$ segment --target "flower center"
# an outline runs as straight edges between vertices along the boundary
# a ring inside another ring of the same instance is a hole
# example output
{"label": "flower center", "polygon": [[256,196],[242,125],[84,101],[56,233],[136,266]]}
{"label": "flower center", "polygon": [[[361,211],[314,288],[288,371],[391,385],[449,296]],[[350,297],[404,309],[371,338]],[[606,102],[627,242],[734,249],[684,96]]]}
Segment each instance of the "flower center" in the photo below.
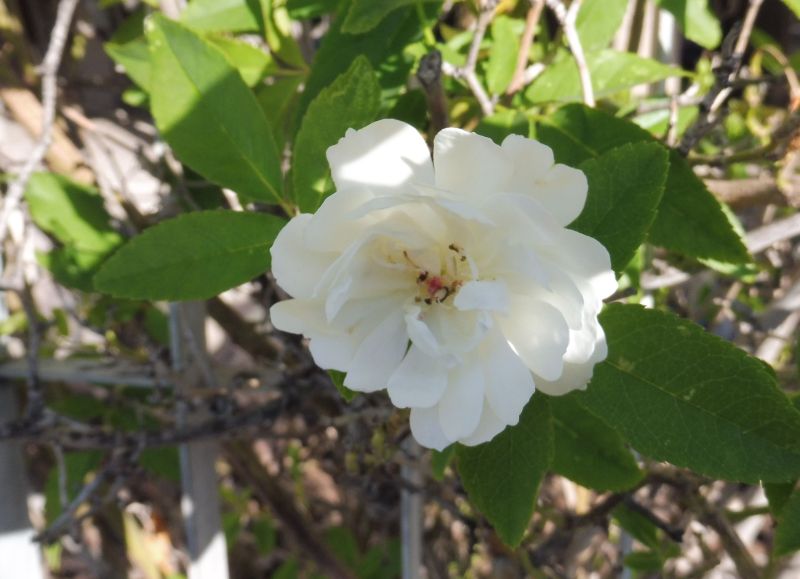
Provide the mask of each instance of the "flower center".
{"label": "flower center", "polygon": [[430,305],[443,302],[456,295],[460,287],[467,281],[473,277],[473,269],[463,249],[455,243],[451,243],[448,247],[446,252],[442,252],[438,271],[424,268],[414,262],[407,252],[403,252],[406,259],[413,267],[417,275],[416,279],[418,294],[415,298],[415,302]]}

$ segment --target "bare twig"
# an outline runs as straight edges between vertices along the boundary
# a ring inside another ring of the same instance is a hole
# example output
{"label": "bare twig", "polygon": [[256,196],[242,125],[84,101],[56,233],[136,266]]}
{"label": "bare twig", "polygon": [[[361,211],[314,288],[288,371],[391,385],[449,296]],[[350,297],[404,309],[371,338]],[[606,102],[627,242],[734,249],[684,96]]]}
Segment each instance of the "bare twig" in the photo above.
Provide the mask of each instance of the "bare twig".
{"label": "bare twig", "polygon": [[749,7],[741,27],[734,28],[723,43],[721,54],[722,61],[716,70],[716,81],[714,87],[702,102],[700,114],[694,124],[686,131],[678,149],[683,155],[687,154],[701,138],[719,122],[720,118],[718,112],[733,90],[733,85],[738,77],[745,52],[749,42],[755,22],[763,0],[750,0]]}
{"label": "bare twig", "polygon": [[568,10],[561,0],[546,0],[547,4],[555,15],[562,27],[571,52],[578,68],[584,103],[591,107],[595,107],[595,101],[591,79],[583,48],[575,25],[578,12],[583,0],[573,0]]}
{"label": "bare twig", "polygon": [[[494,104],[476,76],[476,67],[481,44],[487,29],[493,18],[498,0],[482,0],[479,14],[465,65],[459,68],[452,69],[453,75],[457,78],[463,78],[478,102],[484,115],[488,116],[494,113]],[[443,68],[444,72],[448,72],[448,68]]]}
{"label": "bare twig", "polygon": [[58,10],[49,45],[41,66],[42,80],[42,129],[35,147],[17,176],[8,188],[0,215],[0,244],[5,238],[8,231],[10,216],[19,205],[32,173],[41,162],[48,150],[52,141],[52,130],[55,119],[57,92],[57,76],[72,19],[78,0],[60,0]]}
{"label": "bare twig", "polygon": [[123,477],[137,459],[139,451],[125,449],[117,452],[112,451],[107,458],[106,464],[97,472],[92,480],[84,486],[75,498],[67,505],[53,523],[46,529],[36,536],[35,540],[48,544],[52,543],[69,531],[70,526],[76,522],[75,514],[82,505],[90,500],[102,490],[106,483],[111,483]]}
{"label": "bare twig", "polygon": [[545,5],[545,0],[531,0],[531,7],[528,11],[526,19],[525,28],[520,43],[520,49],[517,58],[515,73],[507,90],[507,94],[513,94],[521,90],[526,83],[526,70],[531,47],[535,37],[535,33]]}

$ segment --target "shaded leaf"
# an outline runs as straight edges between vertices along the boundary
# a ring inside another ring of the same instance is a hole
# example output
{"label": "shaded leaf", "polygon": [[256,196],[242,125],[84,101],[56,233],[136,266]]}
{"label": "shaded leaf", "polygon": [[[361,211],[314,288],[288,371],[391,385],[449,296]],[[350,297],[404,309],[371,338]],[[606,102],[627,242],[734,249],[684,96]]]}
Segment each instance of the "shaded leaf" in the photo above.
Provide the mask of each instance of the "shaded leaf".
{"label": "shaded leaf", "polygon": [[[349,34],[362,34],[370,31],[380,24],[387,17],[400,8],[415,5],[419,0],[383,0],[379,1],[371,0],[352,0],[349,9],[342,25],[342,32]],[[420,0],[424,2],[434,2],[437,0]]]}
{"label": "shaded leaf", "polygon": [[370,65],[365,57],[359,55],[347,71],[321,92],[309,107],[295,141],[292,174],[295,197],[301,212],[313,213],[332,190],[329,166],[326,157],[326,151],[343,137],[348,129],[360,129],[376,118],[380,104],[380,88]]}
{"label": "shaded leaf", "polygon": [[580,405],[573,394],[549,398],[553,418],[554,432],[554,450],[553,471],[572,480],[585,487],[603,491],[611,490],[618,491],[629,489],[640,481],[643,474],[620,434]]}
{"label": "shaded leaf", "polygon": [[539,486],[552,461],[553,453],[553,432],[548,400],[540,394],[536,394],[525,407],[517,425],[508,427],[489,442],[474,447],[458,446],[456,452],[459,473],[469,498],[490,522],[504,543],[513,547],[520,543],[534,511]]}

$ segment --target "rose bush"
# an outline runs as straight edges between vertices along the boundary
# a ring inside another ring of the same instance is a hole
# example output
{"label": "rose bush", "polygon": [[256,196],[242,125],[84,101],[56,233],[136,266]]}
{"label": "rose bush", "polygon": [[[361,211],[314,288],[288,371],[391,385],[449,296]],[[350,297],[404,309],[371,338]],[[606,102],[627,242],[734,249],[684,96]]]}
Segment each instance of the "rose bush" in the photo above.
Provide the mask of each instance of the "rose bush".
{"label": "rose bush", "polygon": [[536,388],[556,396],[586,386],[595,364],[607,356],[605,337],[597,319],[603,300],[617,288],[608,253],[598,241],[566,228],[581,213],[588,190],[583,172],[554,162],[552,150],[539,142],[511,134],[499,147],[487,138],[458,129],[445,129],[435,137],[433,158],[416,128],[387,118],[348,134],[327,153],[336,190],[314,214],[298,214],[280,233],[272,248],[273,273],[279,285],[293,297],[270,308],[275,328],[308,336],[314,360],[322,367],[346,372],[345,386],[365,393],[386,388],[394,406],[411,409],[411,432],[422,446],[441,449],[456,441],[472,446],[489,440],[509,425],[513,425]]}

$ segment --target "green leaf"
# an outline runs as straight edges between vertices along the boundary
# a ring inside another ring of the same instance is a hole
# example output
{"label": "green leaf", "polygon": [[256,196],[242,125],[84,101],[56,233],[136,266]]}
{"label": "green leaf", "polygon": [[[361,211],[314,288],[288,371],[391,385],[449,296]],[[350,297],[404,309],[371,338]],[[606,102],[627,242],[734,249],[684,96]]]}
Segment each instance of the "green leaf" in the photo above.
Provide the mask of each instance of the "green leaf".
{"label": "green leaf", "polygon": [[[686,74],[681,69],[630,53],[606,49],[586,56],[596,98],[608,96],[637,85],[656,82],[667,78]],[[548,67],[531,85],[524,94],[534,104],[544,102],[581,100],[582,94],[579,73],[573,58],[565,57]]]}
{"label": "green leaf", "polygon": [[800,414],[778,388],[774,376],[764,364],[728,342],[704,331],[699,326],[666,313],[637,306],[609,305],[599,317],[607,336],[609,352],[607,360],[595,367],[593,377],[586,391],[577,396],[584,406],[622,434],[641,453],[655,460],[664,460],[710,477],[745,482],[785,482],[800,476]]}
{"label": "green leaf", "polygon": [[664,565],[663,559],[660,553],[653,551],[636,551],[626,555],[623,561],[624,566],[638,571],[649,572],[653,572],[660,571]]}
{"label": "green leaf", "polygon": [[496,144],[500,145],[509,134],[527,135],[530,120],[520,111],[511,109],[500,109],[493,114],[482,118],[475,129],[475,133],[491,138]]}
{"label": "green leaf", "polygon": [[722,210],[720,203],[708,190],[703,181],[698,178],[689,164],[678,152],[673,150],[670,154],[670,171],[664,197],[657,216],[650,231],[650,239],[652,243],[683,254],[702,259],[713,259],[723,262],[739,264],[752,261],[741,238],[730,224]]}
{"label": "green leaf", "polygon": [[103,199],[96,190],[73,182],[62,176],[50,173],[38,173],[31,177],[25,195],[32,218],[38,227],[58,240],[64,247],[54,249],[46,253],[37,253],[38,262],[51,272],[56,280],[64,286],[88,292],[93,291],[92,278],[101,264],[111,252],[123,242],[123,237],[110,226],[110,217],[104,207]]}
{"label": "green leaf", "polygon": [[360,129],[376,118],[380,104],[380,88],[374,73],[367,59],[359,55],[346,72],[320,93],[310,105],[295,140],[292,173],[295,198],[301,212],[315,212],[331,189],[329,176],[330,172],[326,156],[327,149],[338,142],[348,129]]}
{"label": "green leaf", "polygon": [[182,22],[193,29],[205,31],[244,32],[254,32],[263,30],[263,22],[261,10],[258,0],[192,0],[181,15]]}
{"label": "green leaf", "polygon": [[783,0],[783,3],[800,19],[800,0]]}
{"label": "green leaf", "polygon": [[244,41],[229,37],[213,35],[208,37],[209,41],[223,52],[231,65],[238,70],[247,85],[253,87],[270,74],[275,74],[279,69],[272,57],[263,50]]}
{"label": "green leaf", "polygon": [[145,14],[144,10],[138,10],[125,20],[108,42],[104,44],[105,51],[114,62],[123,68],[130,79],[144,91],[149,91],[151,71],[151,61],[147,42],[144,36],[144,20]]}
{"label": "green leaf", "polygon": [[458,468],[463,484],[471,501],[486,517],[496,530],[502,541],[513,548],[519,544],[527,528],[535,507],[539,486],[553,459],[553,427],[547,398],[537,393],[526,406],[517,425],[509,427],[490,441],[475,447],[457,446]]}
{"label": "green leaf", "polygon": [[348,11],[341,28],[342,32],[349,34],[363,34],[369,32],[377,26],[389,15],[400,8],[415,5],[418,1],[427,2],[432,2],[437,0],[383,0],[379,1],[371,0],[352,0]]}
{"label": "green leaf", "polygon": [[580,405],[574,395],[558,396],[549,399],[553,419],[555,448],[553,464],[553,471],[574,481],[583,486],[602,491],[619,491],[631,488],[641,480],[643,474],[620,434]]}
{"label": "green leaf", "polygon": [[327,372],[337,390],[344,400],[349,403],[358,395],[358,392],[352,390],[344,385],[344,380],[347,375],[343,372],[335,370],[327,370]]}
{"label": "green leaf", "polygon": [[646,238],[663,194],[669,165],[667,150],[655,143],[630,143],[611,150],[594,159],[590,159],[580,165],[580,169],[585,173],[589,183],[589,194],[582,213],[570,226],[570,228],[595,238],[603,244],[610,253],[613,270],[620,272],[628,264],[639,246]]}
{"label": "green leaf", "polygon": [[660,547],[659,530],[653,522],[634,510],[622,503],[613,509],[612,514],[615,521],[621,528],[625,530],[635,539],[643,545],[657,551]]}
{"label": "green leaf", "polygon": [[286,7],[288,14],[293,20],[303,20],[315,18],[329,13],[335,10],[339,0],[287,0]]}
{"label": "green leaf", "polygon": [[206,178],[247,198],[274,203],[281,203],[282,178],[279,154],[272,136],[272,132],[255,97],[221,51],[183,26],[157,14],[147,20],[147,34],[153,60],[153,73],[151,87],[151,109],[158,128],[181,160]]}
{"label": "green leaf", "polygon": [[182,300],[205,299],[245,282],[266,271],[270,265],[269,248],[285,222],[269,214],[226,211],[208,211],[186,214],[151,227],[122,247],[105,262],[95,278],[95,289],[118,297],[154,300]]}
{"label": "green leaf", "polygon": [[457,445],[453,444],[440,451],[433,450],[431,456],[431,473],[434,479],[441,482],[444,478],[445,471],[452,461],[455,455]]}
{"label": "green leaf", "polygon": [[778,518],[778,523],[775,534],[774,545],[774,556],[779,557],[795,552],[800,549],[800,491],[794,491],[782,509]]}
{"label": "green leaf", "polygon": [[628,4],[628,0],[585,0],[579,10],[576,21],[576,28],[584,51],[588,53],[607,48],[621,24]]}
{"label": "green leaf", "polygon": [[[732,227],[721,206],[683,158],[671,150],[669,169],[663,197],[650,232],[650,242],[691,257],[714,259],[722,262],[743,263],[750,259],[741,238]],[[556,159],[565,164],[576,166],[588,159],[601,155],[610,149],[631,142],[657,142],[647,131],[630,122],[580,104],[568,104],[533,126],[535,137],[553,148]]]}
{"label": "green leaf", "polygon": [[710,8],[708,0],[656,0],[660,7],[673,15],[688,39],[710,50],[716,48],[722,40],[722,32],[719,21]]}
{"label": "green leaf", "polygon": [[50,234],[64,244],[80,250],[89,250],[99,253],[110,251],[122,242],[122,237],[110,226],[110,217],[105,209],[103,200],[97,191],[74,182],[62,176],[51,173],[36,173],[31,178],[25,193],[25,198],[33,220],[39,228]]}
{"label": "green leaf", "polygon": [[[382,89],[387,90],[395,90],[405,86],[414,61],[403,53],[403,49],[421,34],[419,18],[413,7],[404,7],[394,12],[391,18],[384,18],[380,24],[368,33],[355,35],[344,33],[342,29],[342,18],[335,18],[317,53],[297,110],[297,127],[309,105],[319,92],[329,85],[339,76],[346,71],[360,54],[366,57],[379,77]],[[384,105],[391,106],[392,102],[386,101]]]}
{"label": "green leaf", "polygon": [[489,55],[486,76],[487,87],[492,94],[503,94],[511,82],[515,73],[517,56],[519,49],[519,42],[514,20],[506,16],[498,16],[493,21],[491,26],[492,38],[492,46]]}
{"label": "green leaf", "polygon": [[307,70],[307,66],[299,45],[291,33],[291,23],[286,8],[273,0],[260,0],[261,12],[264,25],[264,36],[272,54],[278,60],[295,69],[303,71]]}
{"label": "green leaf", "polygon": [[777,518],[780,514],[792,495],[796,486],[796,480],[788,483],[764,483],[763,487],[768,500],[769,508],[773,516]]}
{"label": "green leaf", "polygon": [[272,84],[260,86],[257,90],[256,97],[273,131],[274,138],[279,150],[283,150],[291,131],[292,111],[297,102],[300,93],[298,90],[305,79],[298,75],[284,78],[276,78]]}

